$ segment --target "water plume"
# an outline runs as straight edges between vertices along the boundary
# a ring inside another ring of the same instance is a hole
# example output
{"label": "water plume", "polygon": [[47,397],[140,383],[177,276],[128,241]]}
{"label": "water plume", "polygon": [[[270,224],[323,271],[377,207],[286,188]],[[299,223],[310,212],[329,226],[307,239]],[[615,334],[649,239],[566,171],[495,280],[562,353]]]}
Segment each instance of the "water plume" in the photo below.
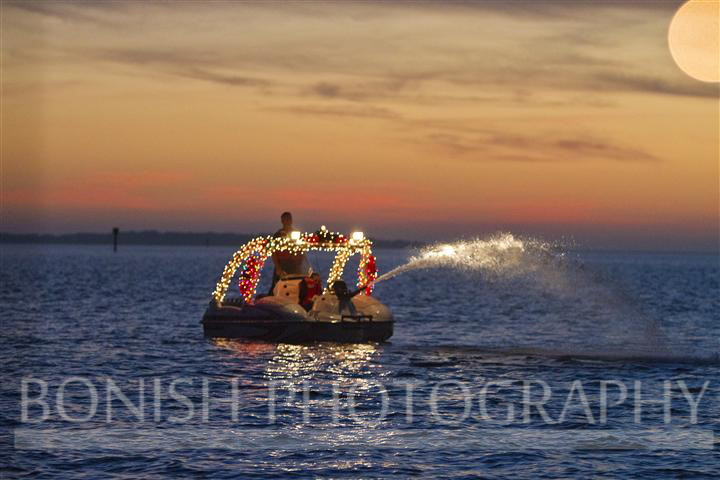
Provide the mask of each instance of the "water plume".
{"label": "water plume", "polygon": [[508,278],[527,275],[546,269],[548,265],[561,261],[564,255],[557,246],[537,239],[521,238],[509,233],[499,233],[483,239],[479,238],[429,246],[422,249],[415,255],[410,257],[407,262],[380,276],[374,283],[385,281],[408,271],[432,268],[451,268],[463,271]]}
{"label": "water plume", "polygon": [[405,263],[378,277],[375,283],[383,282],[407,272],[425,269],[446,268],[474,276],[480,276],[489,287],[505,291],[513,291],[527,298],[528,303],[541,301],[543,309],[557,309],[557,314],[551,322],[557,332],[584,329],[592,344],[606,351],[614,346],[625,356],[629,352],[658,356],[669,354],[667,339],[655,318],[642,310],[637,300],[599,273],[587,268],[573,257],[567,255],[560,244],[547,242],[539,239],[519,237],[510,233],[499,233],[486,237],[428,246],[420,250]]}

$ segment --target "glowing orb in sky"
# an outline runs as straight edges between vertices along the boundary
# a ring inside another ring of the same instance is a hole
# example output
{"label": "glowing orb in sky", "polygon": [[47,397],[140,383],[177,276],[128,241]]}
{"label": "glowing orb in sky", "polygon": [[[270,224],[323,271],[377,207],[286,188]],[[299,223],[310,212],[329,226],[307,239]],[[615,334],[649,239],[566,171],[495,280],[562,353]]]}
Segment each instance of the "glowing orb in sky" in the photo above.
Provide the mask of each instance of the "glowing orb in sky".
{"label": "glowing orb in sky", "polygon": [[706,82],[720,82],[720,0],[690,0],[679,8],[671,22],[668,34],[669,47],[672,55],[679,68],[693,78]]}

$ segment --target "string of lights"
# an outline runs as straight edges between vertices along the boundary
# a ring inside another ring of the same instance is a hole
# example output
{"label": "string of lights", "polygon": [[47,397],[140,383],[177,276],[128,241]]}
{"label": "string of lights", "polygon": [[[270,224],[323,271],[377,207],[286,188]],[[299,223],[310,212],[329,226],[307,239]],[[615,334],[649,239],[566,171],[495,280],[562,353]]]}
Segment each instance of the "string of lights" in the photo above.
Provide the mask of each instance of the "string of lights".
{"label": "string of lights", "polygon": [[354,232],[350,238],[338,233],[329,231],[323,226],[317,232],[311,233],[291,232],[290,237],[275,237],[271,236],[257,237],[244,245],[234,253],[231,259],[225,267],[221,278],[212,294],[216,303],[221,304],[226,294],[233,277],[239,271],[238,283],[241,295],[246,303],[253,303],[262,269],[267,259],[275,253],[284,251],[294,255],[307,253],[309,251],[333,251],[337,252],[328,277],[325,293],[329,292],[329,287],[337,280],[341,278],[345,265],[352,255],[359,253],[361,258],[358,270],[357,287],[367,285],[363,292],[366,295],[371,295],[373,286],[370,282],[377,278],[376,260],[372,253],[372,242],[361,232]]}

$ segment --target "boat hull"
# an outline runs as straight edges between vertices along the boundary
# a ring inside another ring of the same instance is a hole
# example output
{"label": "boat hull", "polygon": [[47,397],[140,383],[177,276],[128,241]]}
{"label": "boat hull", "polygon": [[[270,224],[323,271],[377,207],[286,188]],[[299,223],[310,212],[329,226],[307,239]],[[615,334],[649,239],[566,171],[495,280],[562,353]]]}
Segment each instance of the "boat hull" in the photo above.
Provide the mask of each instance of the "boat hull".
{"label": "boat hull", "polygon": [[289,298],[279,295],[262,297],[251,304],[230,301],[219,305],[211,301],[206,310],[202,320],[205,336],[221,338],[239,338],[257,341],[285,343],[333,342],[344,343],[382,342],[392,337],[394,322],[393,315],[387,307],[372,297],[359,295],[352,299],[353,308],[340,309],[336,295],[324,294],[315,298],[314,304],[309,312]]}
{"label": "boat hull", "polygon": [[283,343],[337,342],[346,343],[382,342],[390,338],[393,333],[394,321],[358,321],[354,319],[335,322],[296,320],[289,321],[279,320],[237,318],[219,318],[207,315],[202,320],[205,336],[215,338],[238,338],[250,340]]}

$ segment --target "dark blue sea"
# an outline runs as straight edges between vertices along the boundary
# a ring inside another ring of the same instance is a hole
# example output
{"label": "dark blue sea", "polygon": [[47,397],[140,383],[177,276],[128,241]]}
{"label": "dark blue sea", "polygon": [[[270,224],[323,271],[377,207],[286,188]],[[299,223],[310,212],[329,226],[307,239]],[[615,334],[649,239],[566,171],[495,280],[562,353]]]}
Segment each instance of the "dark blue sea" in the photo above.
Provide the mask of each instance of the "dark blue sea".
{"label": "dark blue sea", "polygon": [[[268,344],[205,339],[199,322],[223,267],[234,251],[229,247],[121,247],[116,254],[108,246],[2,245],[0,359],[3,375],[0,403],[0,477],[5,478],[302,478],[452,477],[457,478],[717,478],[720,472],[720,257],[702,254],[564,252],[560,258],[508,275],[502,268],[468,269],[444,267],[412,270],[378,284],[374,294],[395,312],[395,335],[385,344]],[[413,251],[379,249],[376,253],[381,274],[405,262]],[[313,253],[311,260],[325,276],[331,259]],[[348,264],[345,278],[352,282],[355,266]],[[265,270],[260,290],[266,290],[269,272]],[[237,284],[228,295],[237,296]]]}

